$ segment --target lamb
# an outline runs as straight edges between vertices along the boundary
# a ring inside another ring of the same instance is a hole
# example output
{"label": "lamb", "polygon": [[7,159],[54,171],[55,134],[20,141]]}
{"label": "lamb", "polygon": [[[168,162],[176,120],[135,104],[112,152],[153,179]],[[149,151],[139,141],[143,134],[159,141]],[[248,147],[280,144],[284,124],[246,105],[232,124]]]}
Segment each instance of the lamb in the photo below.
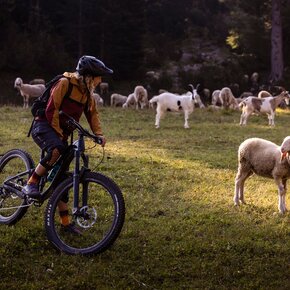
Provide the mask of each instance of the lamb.
{"label": "lamb", "polygon": [[103,98],[101,98],[99,94],[95,93],[92,94],[94,95],[92,95],[95,100],[96,106],[98,107],[102,107],[104,105],[104,101]]}
{"label": "lamb", "polygon": [[227,87],[223,87],[225,88],[222,88],[219,95],[219,99],[222,105],[225,109],[229,109],[229,108],[233,109],[237,109],[239,108],[237,100],[235,98],[232,93],[231,89]]}
{"label": "lamb", "polygon": [[29,85],[31,84],[24,84],[22,79],[19,77],[17,77],[13,86],[19,90],[21,95],[22,95],[24,104],[23,103],[23,108],[28,108],[29,104],[29,98],[32,97],[36,97],[34,98],[41,96],[45,90],[45,85],[41,84]]}
{"label": "lamb", "polygon": [[122,106],[124,106],[122,105],[126,103],[128,97],[120,94],[115,93],[111,95],[110,100],[111,102],[110,103],[112,107]]}
{"label": "lamb", "polygon": [[275,183],[277,184],[279,197],[278,204],[279,212],[283,214],[287,211],[286,204],[286,183],[290,176],[290,136],[287,136],[283,141],[280,147],[270,141],[259,138],[250,138],[241,143],[238,150],[238,171],[235,180],[235,189],[233,201],[236,206],[238,206],[240,202],[245,203],[244,198],[244,184],[247,178],[254,174],[254,173],[260,176],[274,179]]}
{"label": "lamb", "polygon": [[276,109],[283,100],[287,98],[289,99],[289,96],[288,91],[284,91],[279,95],[274,97],[272,96],[264,98],[253,97],[249,97],[242,101],[239,105],[242,109],[242,113],[240,119],[240,125],[246,125],[248,119],[251,114],[255,112],[257,113],[268,114],[269,126],[274,126],[275,111]]}
{"label": "lamb", "polygon": [[187,92],[186,94],[180,95],[175,94],[167,92],[161,94],[153,97],[149,102],[150,104],[157,103],[155,124],[156,128],[160,128],[160,119],[164,116],[166,111],[171,111],[178,112],[183,111],[184,113],[184,120],[185,118],[184,128],[189,128],[188,121],[189,115],[193,112],[194,108],[194,101],[196,93],[196,90],[193,90],[193,92]]}
{"label": "lamb", "polygon": [[128,96],[127,101],[123,104],[123,108],[126,108],[130,106],[135,106],[136,109],[139,109],[139,107],[142,109],[146,107],[148,104],[148,94],[146,89],[142,86],[136,86],[133,93]]}

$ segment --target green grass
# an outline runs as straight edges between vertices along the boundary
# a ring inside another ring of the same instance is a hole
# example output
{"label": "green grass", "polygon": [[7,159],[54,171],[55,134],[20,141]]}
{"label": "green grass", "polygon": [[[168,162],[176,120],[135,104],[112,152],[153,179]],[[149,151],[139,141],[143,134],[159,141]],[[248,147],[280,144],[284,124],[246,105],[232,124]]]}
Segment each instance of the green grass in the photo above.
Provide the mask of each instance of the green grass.
{"label": "green grass", "polygon": [[[97,169],[114,179],[123,191],[127,209],[125,225],[120,236],[112,247],[102,254],[90,257],[70,256],[57,252],[46,239],[43,222],[45,204],[40,208],[31,208],[20,222],[11,227],[0,225],[0,289],[289,289],[290,234],[289,213],[280,216],[277,207],[278,200],[276,186],[272,180],[255,176],[246,181],[245,196],[247,204],[237,208],[233,206],[234,179],[237,167],[237,148],[243,140],[250,137],[261,137],[280,144],[285,136],[289,135],[290,111],[277,111],[275,128],[268,128],[266,116],[251,116],[248,127],[238,126],[240,113],[204,110],[197,109],[189,118],[190,130],[183,129],[183,115],[167,114],[157,131],[154,127],[155,112],[150,110],[142,111],[102,108],[100,112],[107,143],[104,161]],[[31,121],[30,113],[19,107],[1,107],[0,112],[1,131],[1,153],[13,148],[21,148],[30,152],[36,162],[39,157],[38,149],[31,139],[26,137]],[[100,146],[89,151],[92,167],[96,167],[102,156]],[[288,194],[287,199],[288,208],[290,203]]]}

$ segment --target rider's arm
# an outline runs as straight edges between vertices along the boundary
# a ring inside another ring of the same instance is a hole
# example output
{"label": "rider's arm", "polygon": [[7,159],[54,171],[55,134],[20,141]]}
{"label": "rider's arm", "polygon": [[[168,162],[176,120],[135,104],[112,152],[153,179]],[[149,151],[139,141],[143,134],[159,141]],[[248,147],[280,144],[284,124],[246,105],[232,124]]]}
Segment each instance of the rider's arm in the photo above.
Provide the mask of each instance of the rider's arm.
{"label": "rider's arm", "polygon": [[101,146],[102,145],[104,147],[106,143],[106,140],[104,136],[103,135],[100,123],[100,120],[98,111],[96,107],[95,99],[93,98],[91,98],[89,103],[88,104],[88,109],[85,109],[85,115],[92,131],[93,133],[101,138],[102,142]]}
{"label": "rider's arm", "polygon": [[88,104],[88,109],[85,109],[84,113],[92,131],[95,135],[99,135],[101,136],[103,135],[100,122],[99,114],[97,109],[96,108],[96,104],[94,99],[92,98],[91,98]]}

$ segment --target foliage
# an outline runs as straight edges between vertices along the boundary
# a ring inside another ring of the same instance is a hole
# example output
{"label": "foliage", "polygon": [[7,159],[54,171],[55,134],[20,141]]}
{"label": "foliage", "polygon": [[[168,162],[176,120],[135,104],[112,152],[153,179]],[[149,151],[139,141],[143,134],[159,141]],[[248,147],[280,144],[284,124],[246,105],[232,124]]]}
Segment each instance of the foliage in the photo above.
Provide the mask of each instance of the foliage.
{"label": "foliage", "polygon": [[[187,130],[183,129],[183,116],[176,114],[167,114],[162,121],[160,130],[154,130],[154,112],[150,110],[139,111],[104,107],[100,111],[104,131],[108,140],[104,162],[97,169],[113,178],[121,187],[125,197],[127,210],[125,226],[120,236],[111,249],[97,256],[86,257],[68,256],[59,253],[47,242],[43,228],[43,213],[46,206],[30,208],[26,216],[14,227],[0,226],[0,253],[1,289],[96,289],[192,289],[286,289],[289,284],[289,213],[283,216],[277,214],[277,188],[272,180],[254,176],[247,181],[245,189],[246,204],[236,209],[232,202],[237,162],[237,148],[245,138],[257,136],[280,144],[285,136],[290,116],[289,111],[278,110],[275,129],[267,127],[267,117],[252,116],[247,127],[238,126],[240,112],[203,110],[195,109],[189,120],[191,128]],[[19,107],[0,107],[1,135],[1,153],[17,146],[32,153],[34,160],[38,160],[38,149],[31,139],[26,137],[31,120],[30,113]],[[97,165],[101,157],[100,146],[89,151],[92,167]],[[14,123],[17,118],[17,131]],[[290,201],[287,194],[288,207]]]}

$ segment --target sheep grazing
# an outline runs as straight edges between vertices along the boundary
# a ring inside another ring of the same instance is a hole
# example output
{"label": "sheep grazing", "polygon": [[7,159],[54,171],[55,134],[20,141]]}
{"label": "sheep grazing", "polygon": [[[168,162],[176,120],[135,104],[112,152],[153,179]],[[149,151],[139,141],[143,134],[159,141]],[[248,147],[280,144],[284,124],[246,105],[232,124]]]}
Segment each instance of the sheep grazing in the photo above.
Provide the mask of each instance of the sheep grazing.
{"label": "sheep grazing", "polygon": [[133,93],[129,95],[126,101],[123,105],[123,108],[132,107],[130,106],[135,106],[136,109],[139,109],[139,106],[142,110],[143,109],[148,105],[148,94],[146,89],[142,86],[136,86]]}
{"label": "sheep grazing", "polygon": [[134,93],[133,93],[129,95],[128,96],[126,102],[124,103],[122,107],[125,108],[132,107],[136,107],[136,99]]}
{"label": "sheep grazing", "polygon": [[246,125],[249,117],[253,112],[258,113],[267,114],[270,126],[274,126],[275,111],[276,109],[284,99],[288,98],[289,100],[289,96],[288,91],[284,91],[279,95],[274,97],[272,96],[264,98],[253,97],[249,97],[242,101],[239,105],[242,109],[242,112],[240,120],[240,125]]}
{"label": "sheep grazing", "polygon": [[216,105],[221,104],[219,97],[221,91],[219,90],[214,90],[212,94],[212,106],[218,106]]}
{"label": "sheep grazing", "polygon": [[103,98],[101,98],[99,94],[95,93],[92,94],[94,95],[92,95],[95,100],[96,105],[97,107],[101,107],[104,106],[104,102]]}
{"label": "sheep grazing", "polygon": [[255,173],[260,176],[274,179],[275,183],[277,184],[279,196],[278,207],[280,213],[284,213],[287,211],[286,204],[286,183],[290,176],[290,160],[289,156],[290,150],[290,136],[287,136],[283,141],[283,143],[279,146],[267,140],[256,138],[250,138],[241,143],[238,150],[238,171],[235,180],[235,189],[233,201],[236,206],[238,206],[240,202],[245,203],[244,198],[244,186],[246,179]]}
{"label": "sheep grazing", "polygon": [[155,124],[156,128],[160,128],[160,119],[164,116],[166,111],[170,111],[177,112],[183,111],[184,113],[184,120],[185,118],[184,128],[189,128],[188,121],[189,115],[193,112],[194,108],[194,100],[196,92],[196,90],[193,90],[193,92],[189,92],[185,94],[181,95],[179,95],[167,92],[161,94],[157,96],[155,96],[148,102],[151,104],[155,103],[157,104],[156,111],[156,117]]}
{"label": "sheep grazing", "polygon": [[146,89],[142,86],[136,86],[134,90],[134,94],[136,101],[136,109],[140,108],[139,107],[139,105],[141,109],[145,108],[148,104],[148,94]]}
{"label": "sheep grazing", "polygon": [[235,98],[232,93],[231,89],[227,87],[223,87],[225,88],[222,88],[219,95],[219,99],[222,105],[225,109],[229,109],[229,108],[233,109],[237,109],[239,108],[237,100]]}
{"label": "sheep grazing", "polygon": [[36,98],[37,97],[41,96],[45,90],[45,85],[41,84],[29,85],[31,84],[24,84],[22,79],[19,77],[15,79],[14,87],[18,89],[23,98],[23,108],[28,108],[29,106],[29,98],[32,97]]}
{"label": "sheep grazing", "polygon": [[112,107],[123,106],[126,102],[128,97],[120,94],[115,93],[111,95],[110,99],[110,103]]}

